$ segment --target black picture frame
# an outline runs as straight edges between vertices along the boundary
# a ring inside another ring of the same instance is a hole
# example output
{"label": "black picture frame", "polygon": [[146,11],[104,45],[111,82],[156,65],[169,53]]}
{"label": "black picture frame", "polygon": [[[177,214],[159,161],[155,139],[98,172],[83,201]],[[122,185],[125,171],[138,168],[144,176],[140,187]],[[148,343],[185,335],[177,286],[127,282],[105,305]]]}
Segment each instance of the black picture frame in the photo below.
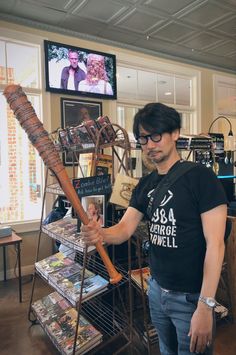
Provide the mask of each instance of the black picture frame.
{"label": "black picture frame", "polygon": [[[116,57],[114,54],[101,52],[96,50],[73,46],[69,44],[65,44],[44,40],[45,64],[45,73],[46,91],[59,94],[74,95],[85,97],[92,97],[102,99],[116,100],[117,98],[116,61]],[[71,51],[78,54],[78,65],[80,69],[80,72],[83,71],[83,82],[88,73],[92,61],[100,60],[100,64],[103,63],[104,73],[100,85],[94,85],[84,84],[73,89],[68,87],[68,82],[65,88],[66,77],[63,80],[63,69],[67,71],[70,65],[70,62],[68,56]]]}
{"label": "black picture frame", "polygon": [[[83,122],[84,118],[88,119],[87,112],[90,119],[95,120],[100,116],[102,116],[102,102],[96,101],[83,100],[79,99],[61,98],[61,126],[63,129],[71,127],[75,127],[79,125]],[[69,151],[64,153],[63,154],[63,164],[66,166],[79,165],[73,158],[74,151]]]}

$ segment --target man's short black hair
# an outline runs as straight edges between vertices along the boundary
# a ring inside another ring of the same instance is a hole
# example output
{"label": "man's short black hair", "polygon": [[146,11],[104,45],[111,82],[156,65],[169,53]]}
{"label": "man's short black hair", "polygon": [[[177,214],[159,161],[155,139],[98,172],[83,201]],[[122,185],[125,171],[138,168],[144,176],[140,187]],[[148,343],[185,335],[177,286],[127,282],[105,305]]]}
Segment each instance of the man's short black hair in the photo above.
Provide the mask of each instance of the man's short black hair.
{"label": "man's short black hair", "polygon": [[151,133],[160,133],[158,134],[166,133],[170,133],[177,129],[181,129],[181,119],[179,113],[175,109],[165,105],[161,103],[149,103],[146,105],[136,113],[134,117],[133,130],[134,135],[137,139],[139,137],[140,125],[147,131]]}

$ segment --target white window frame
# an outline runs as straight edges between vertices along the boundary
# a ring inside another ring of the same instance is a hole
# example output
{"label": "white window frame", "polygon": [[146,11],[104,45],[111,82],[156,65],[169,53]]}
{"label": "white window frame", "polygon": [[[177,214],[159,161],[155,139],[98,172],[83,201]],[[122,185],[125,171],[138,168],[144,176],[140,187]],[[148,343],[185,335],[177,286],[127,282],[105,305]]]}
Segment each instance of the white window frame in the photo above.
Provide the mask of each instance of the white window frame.
{"label": "white window frame", "polygon": [[[117,65],[121,67],[134,68],[138,70],[149,71],[158,74],[172,75],[178,77],[183,77],[191,79],[193,84],[192,91],[192,101],[190,107],[183,106],[179,105],[170,105],[180,112],[187,112],[191,114],[192,118],[190,124],[190,134],[196,134],[201,131],[201,120],[198,118],[201,117],[201,97],[200,93],[201,83],[201,71],[182,65],[178,65],[173,63],[165,62],[158,60],[152,59],[148,57],[143,60],[140,56],[128,55],[122,53],[117,55]],[[120,98],[118,93],[117,107],[122,106],[128,106],[132,107],[137,108],[143,107],[147,102],[147,101],[132,99]],[[117,120],[119,125],[123,124]]]}
{"label": "white window frame", "polygon": [[[41,111],[42,117],[39,118],[44,122],[44,126],[50,133],[51,129],[51,120],[44,120],[43,117],[50,117],[51,112],[50,105],[50,96],[46,94],[43,89],[45,86],[45,81],[43,73],[45,72],[44,67],[44,46],[43,46],[45,38],[24,32],[20,32],[16,31],[6,28],[1,28],[1,34],[0,38],[4,40],[10,41],[21,44],[26,45],[31,43],[40,46],[40,56],[41,54],[39,65],[39,78],[40,84],[39,89],[31,88],[27,88],[27,92],[29,93],[40,95],[41,99]],[[35,220],[16,222],[11,223],[12,228],[18,233],[28,232],[35,231],[39,230],[41,213],[39,215],[39,219]],[[42,168],[41,196],[43,197],[44,184],[45,168]],[[6,85],[0,84],[1,91],[3,91]]]}

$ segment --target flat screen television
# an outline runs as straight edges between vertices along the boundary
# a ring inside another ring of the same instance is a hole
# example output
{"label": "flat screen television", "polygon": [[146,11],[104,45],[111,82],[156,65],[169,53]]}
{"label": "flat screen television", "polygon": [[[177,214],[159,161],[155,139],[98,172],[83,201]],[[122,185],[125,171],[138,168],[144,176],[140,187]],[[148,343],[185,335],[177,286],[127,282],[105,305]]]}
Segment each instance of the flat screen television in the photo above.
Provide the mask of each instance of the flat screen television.
{"label": "flat screen television", "polygon": [[88,97],[94,97],[104,99],[117,99],[116,68],[116,59],[115,55],[110,54],[73,46],[44,40],[45,58],[46,80],[46,90],[55,93],[67,94]]}

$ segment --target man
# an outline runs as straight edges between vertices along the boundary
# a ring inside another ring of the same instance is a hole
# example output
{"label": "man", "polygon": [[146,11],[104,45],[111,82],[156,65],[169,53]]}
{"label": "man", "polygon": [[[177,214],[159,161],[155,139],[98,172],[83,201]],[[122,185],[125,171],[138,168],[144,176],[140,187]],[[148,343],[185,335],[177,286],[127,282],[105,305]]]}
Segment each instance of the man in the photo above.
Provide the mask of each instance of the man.
{"label": "man", "polygon": [[180,164],[180,158],[176,149],[176,142],[179,137],[181,124],[179,115],[177,111],[160,103],[149,103],[135,115],[133,129],[137,141],[141,144],[144,155],[155,164],[156,168],[153,172],[141,179],[133,192],[129,207],[119,223],[109,228],[101,229],[99,225],[93,222],[81,228],[85,243],[93,244],[100,240],[113,244],[119,244],[127,240],[131,237],[142,218],[146,217],[149,223],[150,247],[149,251],[151,275],[148,294],[150,310],[152,321],[158,332],[161,355],[185,355],[201,353],[212,354],[212,338],[214,299],[220,275],[224,252],[224,235],[227,211],[226,198],[223,189],[213,171],[199,164],[179,178],[169,189],[159,206],[156,206],[151,215],[147,212],[151,193],[162,179],[176,164]]}
{"label": "man", "polygon": [[[85,63],[79,63],[78,56],[78,52],[73,50],[69,50],[68,57],[68,58],[70,62],[70,66],[67,66],[63,68],[61,75],[61,88],[63,89],[74,90],[78,90],[78,86],[80,81],[84,80],[86,76],[86,68],[84,64]],[[83,69],[80,68],[81,65]]]}

